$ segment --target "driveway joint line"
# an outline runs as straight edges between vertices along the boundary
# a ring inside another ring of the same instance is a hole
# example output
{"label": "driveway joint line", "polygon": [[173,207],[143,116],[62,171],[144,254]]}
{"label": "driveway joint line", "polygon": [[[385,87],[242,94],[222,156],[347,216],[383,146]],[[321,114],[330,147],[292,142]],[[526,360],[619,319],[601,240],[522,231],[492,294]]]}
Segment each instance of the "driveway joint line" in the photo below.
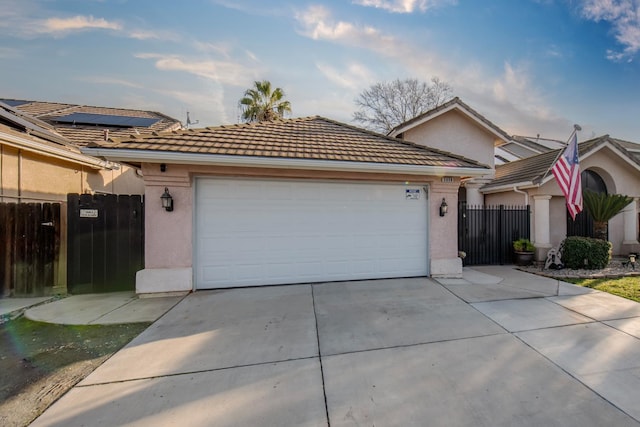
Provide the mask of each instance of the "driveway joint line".
{"label": "driveway joint line", "polygon": [[[608,403],[626,415],[630,418],[635,421],[640,422],[640,421],[629,413],[617,405],[612,401],[608,399],[596,390],[585,383],[576,376],[566,369],[542,353],[522,339],[522,338],[515,333],[510,334],[526,346],[542,357],[550,363],[555,366],[570,377],[599,397],[604,401]],[[596,321],[595,323],[601,323]]]}
{"label": "driveway joint line", "polygon": [[324,402],[326,418],[327,422],[327,426],[330,427],[331,424],[329,416],[327,399],[325,383],[325,379],[323,367],[323,363],[320,345],[320,338],[319,334],[317,314],[316,309],[314,289],[314,285],[312,283],[311,288],[311,293],[315,324],[317,342],[319,365],[320,363],[320,371],[321,375],[322,387]]}
{"label": "driveway joint line", "polygon": [[386,350],[400,348],[409,348],[418,346],[442,343],[453,342],[469,339],[481,338],[504,335],[511,333],[505,330],[505,332],[476,335],[467,337],[463,337],[457,338],[423,342],[407,344],[401,344],[392,346],[371,348],[365,349],[348,351],[337,353],[326,354],[322,354],[321,357],[330,357],[335,356],[355,354],[373,351]]}
{"label": "driveway joint line", "polygon": [[244,368],[255,367],[280,363],[294,362],[294,361],[319,359],[319,356],[313,356],[301,357],[297,358],[278,360],[249,364],[229,366],[218,368],[204,369],[191,371],[179,372],[133,378],[118,380],[92,383],[90,384],[79,384],[74,387],[80,388],[112,384],[125,383],[144,380],[158,379],[162,378],[188,375],[222,371],[239,368]]}

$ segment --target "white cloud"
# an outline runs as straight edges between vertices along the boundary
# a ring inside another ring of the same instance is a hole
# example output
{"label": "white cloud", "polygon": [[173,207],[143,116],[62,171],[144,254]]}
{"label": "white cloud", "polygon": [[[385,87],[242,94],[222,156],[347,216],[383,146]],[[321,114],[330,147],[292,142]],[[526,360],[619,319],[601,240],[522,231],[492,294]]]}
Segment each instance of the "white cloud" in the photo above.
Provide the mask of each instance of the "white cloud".
{"label": "white cloud", "polygon": [[174,41],[178,41],[182,38],[180,36],[172,32],[168,31],[160,31],[144,29],[136,29],[132,30],[127,30],[126,34],[127,37],[139,40],[157,40]]}
{"label": "white cloud", "polygon": [[40,22],[36,30],[37,32],[46,33],[66,33],[74,31],[79,31],[89,29],[103,29],[119,31],[123,28],[121,23],[106,20],[102,18],[95,18],[92,16],[86,16],[78,15],[70,18],[49,18]]}
{"label": "white cloud", "polygon": [[80,79],[92,83],[100,84],[111,85],[123,86],[131,88],[142,89],[143,85],[127,80],[110,77],[104,76],[92,76],[86,77]]}
{"label": "white cloud", "polygon": [[332,20],[331,12],[323,6],[310,6],[307,10],[296,14],[296,18],[302,26],[300,33],[315,40],[330,40],[353,46],[366,47],[376,50],[382,50],[396,48],[396,39],[392,36],[384,34],[375,28],[370,26],[358,26],[349,22]]}
{"label": "white cloud", "polygon": [[345,70],[340,70],[325,63],[317,63],[316,66],[327,79],[340,86],[352,90],[357,90],[364,85],[368,85],[374,83],[374,74],[365,66],[355,62],[349,64]]}
{"label": "white cloud", "polygon": [[457,0],[354,0],[353,3],[362,6],[378,8],[395,13],[411,13],[417,10],[424,12],[430,9],[443,6],[453,5],[457,4]]}
{"label": "white cloud", "polygon": [[[416,76],[422,80],[428,80],[435,76],[452,85],[455,93],[469,102],[472,107],[482,107],[481,113],[488,112],[486,116],[508,132],[519,133],[531,132],[540,133],[548,132],[554,135],[568,126],[568,121],[556,115],[548,105],[544,92],[535,87],[527,64],[514,65],[507,62],[500,73],[496,74],[488,70],[478,62],[468,59],[463,63],[454,63],[449,56],[440,54],[435,50],[418,45],[413,41],[403,39],[388,35],[376,28],[335,20],[329,10],[321,6],[312,6],[305,11],[298,13],[296,17],[301,26],[300,33],[315,40],[326,40],[334,43],[371,51],[380,56],[381,68],[387,68],[391,65],[403,68],[410,78]],[[354,79],[346,78],[344,73],[324,64],[320,69],[330,80],[339,85],[355,83]],[[369,83],[364,81],[360,85],[360,90],[364,89]]]}
{"label": "white cloud", "polygon": [[586,18],[596,22],[603,21],[610,23],[612,25],[616,40],[624,47],[622,51],[607,50],[607,58],[611,60],[618,61],[625,59],[630,60],[640,49],[640,5],[638,0],[585,0],[582,4],[582,15]]}
{"label": "white cloud", "polygon": [[170,55],[150,53],[135,54],[135,58],[144,59],[150,59],[155,60],[155,65],[157,69],[168,71],[180,71],[195,75],[215,82],[237,86],[243,86],[256,78],[258,69],[255,65],[249,66],[230,61],[205,60],[184,58],[178,55]]}

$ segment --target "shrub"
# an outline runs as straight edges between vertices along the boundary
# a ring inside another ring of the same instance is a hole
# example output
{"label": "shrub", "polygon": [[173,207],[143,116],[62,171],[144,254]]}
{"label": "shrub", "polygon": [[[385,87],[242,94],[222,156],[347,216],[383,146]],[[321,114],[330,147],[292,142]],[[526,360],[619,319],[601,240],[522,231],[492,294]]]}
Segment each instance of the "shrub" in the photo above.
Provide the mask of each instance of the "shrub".
{"label": "shrub", "polygon": [[611,257],[611,243],[603,240],[585,237],[572,236],[566,238],[563,243],[562,261],[567,268],[576,269],[599,269],[604,268],[609,264]]}
{"label": "shrub", "polygon": [[513,242],[513,247],[515,251],[520,252],[534,252],[535,250],[535,246],[531,243],[529,239],[523,238],[521,238]]}

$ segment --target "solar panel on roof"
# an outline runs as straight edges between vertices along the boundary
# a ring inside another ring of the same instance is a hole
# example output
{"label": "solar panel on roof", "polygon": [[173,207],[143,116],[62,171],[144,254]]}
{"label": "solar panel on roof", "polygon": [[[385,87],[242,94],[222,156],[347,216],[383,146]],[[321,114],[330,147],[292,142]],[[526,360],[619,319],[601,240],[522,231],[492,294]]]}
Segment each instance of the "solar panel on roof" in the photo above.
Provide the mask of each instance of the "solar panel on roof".
{"label": "solar panel on roof", "polygon": [[69,123],[81,125],[111,126],[124,127],[149,127],[161,119],[155,118],[150,118],[127,116],[109,115],[86,113],[73,113],[68,115],[55,118],[54,121],[60,123]]}
{"label": "solar panel on roof", "polygon": [[23,100],[5,99],[0,99],[0,102],[2,102],[12,107],[16,107],[25,104],[30,103],[30,101]]}

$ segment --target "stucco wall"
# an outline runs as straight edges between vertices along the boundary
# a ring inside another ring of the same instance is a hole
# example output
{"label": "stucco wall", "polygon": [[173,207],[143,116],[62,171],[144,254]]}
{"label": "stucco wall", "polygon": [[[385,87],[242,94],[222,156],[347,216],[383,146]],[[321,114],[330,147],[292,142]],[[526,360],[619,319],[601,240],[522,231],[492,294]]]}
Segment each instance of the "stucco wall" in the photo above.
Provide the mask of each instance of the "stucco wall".
{"label": "stucco wall", "polygon": [[[610,194],[623,194],[633,197],[640,197],[640,175],[637,169],[607,147],[602,148],[585,159],[581,159],[580,167],[582,171],[593,170],[603,178]],[[539,195],[551,195],[549,210],[550,224],[550,243],[554,246],[559,245],[566,236],[566,205],[565,199],[556,181],[552,179],[541,187],[525,190],[529,193],[532,215],[536,215],[532,196]],[[622,244],[624,240],[624,220],[622,212],[609,221],[609,239],[612,243],[614,255],[627,254]],[[516,195],[512,190],[503,193],[487,194],[484,199],[487,204],[510,204]],[[535,236],[535,222],[532,220],[532,236]]]}
{"label": "stucco wall", "polygon": [[0,199],[5,202],[30,201],[66,201],[67,193],[103,192],[117,194],[144,194],[144,180],[136,174],[135,169],[123,165],[117,170],[97,170],[74,163],[7,146],[0,144]]}
{"label": "stucco wall", "polygon": [[454,109],[431,120],[404,132],[404,139],[413,142],[429,147],[436,148],[472,159],[490,167],[494,168],[494,144],[497,138],[466,116]]}
{"label": "stucco wall", "polygon": [[[405,182],[425,184],[429,186],[430,215],[429,226],[431,265],[432,274],[455,276],[460,276],[462,271],[457,245],[457,216],[456,212],[459,181],[456,177],[451,183],[442,183],[440,177],[391,174],[283,169],[251,168],[167,164],[163,173],[158,164],[143,164],[142,169],[146,187],[145,228],[146,232],[145,251],[145,269],[150,271],[139,276],[140,282],[136,284],[138,292],[166,292],[190,290],[192,277],[188,282],[183,272],[193,268],[194,177],[209,176],[267,178],[286,178],[324,180],[359,180],[377,182]],[[184,278],[181,283],[154,285],[151,280],[157,281],[163,270],[168,274],[173,274]],[[167,212],[162,208],[160,198],[166,186],[174,200],[174,212]],[[449,206],[449,213],[444,217],[439,217],[439,208],[443,197]]]}

